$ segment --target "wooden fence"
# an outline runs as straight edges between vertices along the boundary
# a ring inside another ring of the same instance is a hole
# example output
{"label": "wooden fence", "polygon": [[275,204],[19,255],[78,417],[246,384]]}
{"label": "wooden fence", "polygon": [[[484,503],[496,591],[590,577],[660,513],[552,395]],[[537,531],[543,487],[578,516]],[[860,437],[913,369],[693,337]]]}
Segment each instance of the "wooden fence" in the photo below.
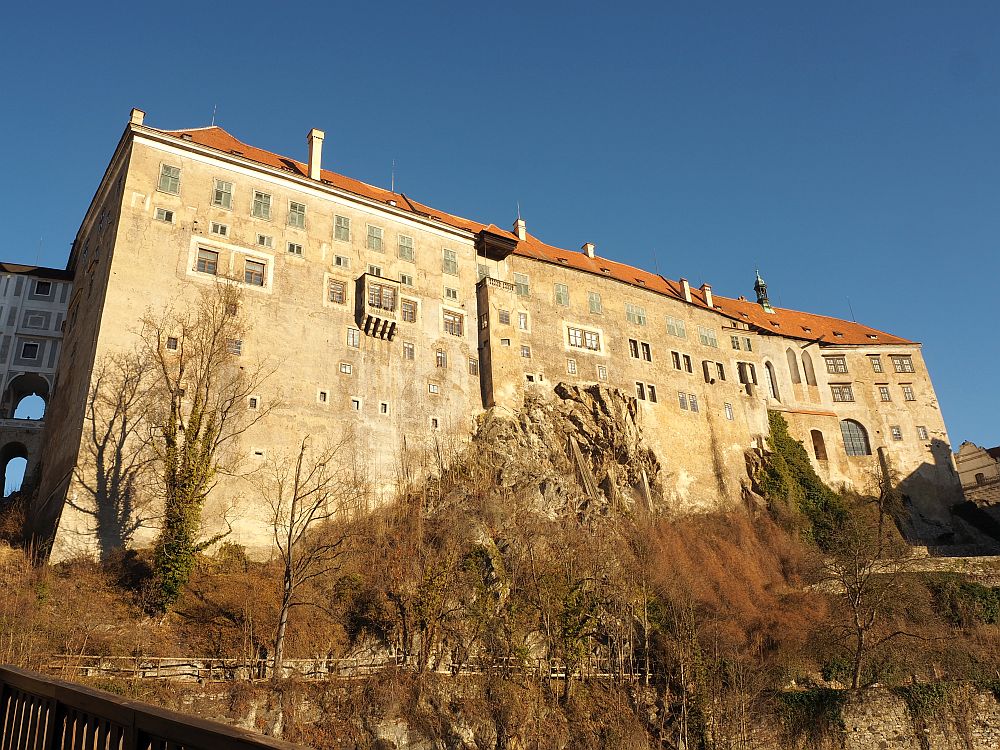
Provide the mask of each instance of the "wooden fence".
{"label": "wooden fence", "polygon": [[0,665],[0,750],[302,750],[297,746],[219,723],[177,713],[96,690],[50,678],[24,670]]}

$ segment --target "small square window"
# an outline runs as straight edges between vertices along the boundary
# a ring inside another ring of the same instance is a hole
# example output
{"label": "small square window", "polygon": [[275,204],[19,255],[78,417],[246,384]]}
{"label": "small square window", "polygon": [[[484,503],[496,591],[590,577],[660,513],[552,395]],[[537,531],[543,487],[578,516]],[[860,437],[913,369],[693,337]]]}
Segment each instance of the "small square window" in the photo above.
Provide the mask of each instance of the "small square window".
{"label": "small square window", "polygon": [[48,281],[36,280],[34,293],[38,296],[49,296],[51,293],[51,282]]}
{"label": "small square window", "polygon": [[531,358],[531,351],[530,346],[522,345],[521,348],[521,354],[522,358]]}
{"label": "small square window", "polygon": [[334,258],[334,265],[339,268],[348,269],[350,268],[350,258],[345,256],[335,255]]}
{"label": "small square window", "polygon": [[271,217],[271,195],[260,191],[254,190],[251,212],[253,217],[269,220]]}
{"label": "small square window", "polygon": [[378,252],[384,252],[383,243],[383,229],[380,227],[369,225],[367,227],[367,236],[366,245],[368,249]]}
{"label": "small square window", "polygon": [[303,229],[305,225],[306,206],[300,202],[289,201],[288,226]]}
{"label": "small square window", "polygon": [[890,426],[890,430],[893,441],[901,441],[903,438],[902,429],[898,426]]}
{"label": "small square window", "polygon": [[317,398],[317,402],[324,404],[328,402],[328,391],[318,391]]}
{"label": "small square window", "polygon": [[256,239],[256,244],[262,247],[269,248],[273,248],[273,238],[270,236],[262,234],[257,234]]}
{"label": "small square window", "polygon": [[265,275],[266,267],[264,263],[247,259],[244,265],[244,275],[245,283],[250,285],[263,287],[265,282]]}
{"label": "small square window", "polygon": [[37,359],[39,350],[39,344],[32,342],[24,342],[22,345],[21,358],[27,360],[33,360]]}
{"label": "small square window", "polygon": [[248,399],[248,408],[251,410],[257,410],[259,407],[259,397],[255,396],[250,396]]}
{"label": "small square window", "polygon": [[380,402],[379,409],[379,413],[383,415],[389,414],[389,404],[386,402]]}
{"label": "small square window", "polygon": [[360,412],[362,407],[362,402],[360,398],[351,398],[351,406],[352,410]]}
{"label": "small square window", "polygon": [[165,347],[167,350],[174,351],[178,350],[179,343],[177,337],[167,337]]}
{"label": "small square window", "polygon": [[409,361],[413,361],[415,356],[415,351],[413,342],[403,342],[402,349],[403,359]]}
{"label": "small square window", "polygon": [[330,280],[328,291],[328,301],[337,304],[346,304],[346,284],[344,281],[336,280]]}
{"label": "small square window", "polygon": [[353,367],[351,363],[341,362],[339,368],[341,373],[349,375],[353,373]]}
{"label": "small square window", "polygon": [[348,328],[347,333],[347,345],[354,348],[358,348],[360,345],[360,330],[353,328]]}
{"label": "small square window", "polygon": [[242,339],[227,339],[226,344],[227,352],[232,355],[237,356],[242,356]]}
{"label": "small square window", "polygon": [[458,290],[454,288],[450,288],[446,287],[444,290],[444,295],[446,299],[453,301],[458,301]]}
{"label": "small square window", "polygon": [[288,253],[298,256],[303,256],[303,248],[302,244],[289,242],[287,245],[287,249]]}
{"label": "small square window", "polygon": [[598,380],[603,381],[607,381],[608,375],[607,367],[603,365],[598,365],[597,368]]}
{"label": "small square window", "polygon": [[180,167],[165,165],[164,163],[161,167],[157,190],[172,194],[179,194]]}
{"label": "small square window", "polygon": [[[439,394],[440,390],[439,385],[435,383],[428,383],[428,392],[431,394]],[[436,423],[435,426],[436,428]]]}
{"label": "small square window", "polygon": [[382,268],[378,266],[369,264],[368,266],[367,273],[372,276],[381,277],[382,275]]}
{"label": "small square window", "polygon": [[211,222],[210,231],[213,234],[223,237],[228,237],[228,225],[223,224],[218,222]]}
{"label": "small square window", "polygon": [[169,223],[174,223],[174,212],[170,210],[162,208],[155,208],[154,218],[158,221]]}
{"label": "small square window", "polygon": [[199,249],[197,257],[196,268],[198,272],[214,275],[217,275],[219,253],[217,252],[205,249]]}
{"label": "small square window", "polygon": [[411,287],[414,286],[414,281],[412,275],[403,273],[404,274],[400,274],[400,282],[402,285]]}
{"label": "small square window", "polygon": [[510,347],[511,345],[511,339],[507,338],[501,338],[501,346],[504,347]]}
{"label": "small square window", "polygon": [[510,325],[510,311],[502,309],[498,310],[498,322],[503,325]]}

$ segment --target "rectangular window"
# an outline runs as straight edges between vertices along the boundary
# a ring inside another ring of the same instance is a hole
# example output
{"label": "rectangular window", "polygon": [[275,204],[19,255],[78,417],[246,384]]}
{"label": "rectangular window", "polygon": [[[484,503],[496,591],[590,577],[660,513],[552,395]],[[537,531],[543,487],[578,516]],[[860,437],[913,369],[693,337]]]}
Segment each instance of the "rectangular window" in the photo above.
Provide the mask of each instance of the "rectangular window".
{"label": "rectangular window", "polygon": [[401,317],[403,321],[412,323],[416,321],[416,315],[417,305],[414,300],[406,299],[405,298],[401,300]]}
{"label": "rectangular window", "polygon": [[167,337],[166,342],[166,349],[172,351],[177,351],[179,344],[178,337]]}
{"label": "rectangular window", "polygon": [[361,411],[362,403],[361,399],[357,398],[351,398],[351,406],[352,410],[357,411]]}
{"label": "rectangular window", "polygon": [[458,275],[458,270],[457,255],[456,251],[448,249],[442,249],[442,273],[453,275]]}
{"label": "rectangular window", "polygon": [[700,343],[708,347],[718,348],[718,343],[714,329],[699,326],[698,329]]}
{"label": "rectangular window", "polygon": [[385,415],[389,414],[389,404],[386,402],[380,402],[379,409],[380,414]]}
{"label": "rectangular window", "polygon": [[404,235],[398,235],[397,249],[399,258],[410,261],[414,261],[414,241],[412,237]]}
{"label": "rectangular window", "polygon": [[745,351],[752,351],[752,342],[750,338],[744,336],[743,341]]}
{"label": "rectangular window", "polygon": [[154,218],[158,221],[169,223],[174,223],[174,212],[163,208],[155,208]]}
{"label": "rectangular window", "polygon": [[721,382],[726,380],[724,365],[720,362],[716,362],[716,366],[717,370],[718,378]]}
{"label": "rectangular window", "polygon": [[734,350],[740,350],[741,348],[740,337],[736,335],[731,335],[731,345]]}
{"label": "rectangular window", "polygon": [[411,287],[415,285],[414,284],[413,276],[409,274],[402,273],[400,276],[400,282],[402,285]]}
{"label": "rectangular window", "polygon": [[510,347],[511,345],[511,340],[508,338],[501,338],[500,343],[501,347]]}
{"label": "rectangular window", "polygon": [[352,364],[344,362],[340,363],[340,372],[343,374],[348,374],[348,375],[352,374],[353,369]]}
{"label": "rectangular window", "polygon": [[531,359],[531,351],[530,346],[526,345],[521,345],[521,354],[522,358]]}
{"label": "rectangular window", "polygon": [[601,314],[603,309],[602,306],[602,300],[600,294],[593,292],[589,292],[588,297],[589,309],[592,314]]}
{"label": "rectangular window", "polygon": [[833,401],[836,402],[854,402],[853,390],[851,385],[831,385]]}
{"label": "rectangular window", "polygon": [[674,369],[681,370],[681,356],[679,352],[675,351],[671,351],[671,358]]}
{"label": "rectangular window", "polygon": [[726,419],[730,421],[734,420],[734,412],[733,407],[731,403],[726,402],[724,405],[724,410]]}
{"label": "rectangular window", "polygon": [[22,345],[21,354],[21,358],[27,360],[34,360],[38,358],[39,344],[32,342],[24,342]]}
{"label": "rectangular window", "polygon": [[489,270],[487,265],[483,264],[477,264],[477,281],[485,278],[489,276]]}
{"label": "rectangular window", "polygon": [[414,344],[411,342],[403,342],[402,347],[403,359],[409,361],[414,361]]}
{"label": "rectangular window", "polygon": [[254,217],[269,220],[271,217],[271,195],[260,191],[254,190],[253,197],[251,215]]}
{"label": "rectangular window", "polygon": [[685,322],[678,318],[667,316],[666,320],[667,322],[667,332],[671,335],[681,338],[686,338],[686,331]]}
{"label": "rectangular window", "polygon": [[386,284],[372,283],[368,283],[367,288],[368,306],[374,308],[381,310],[394,311],[396,308],[396,290],[393,286]]}
{"label": "rectangular window", "polygon": [[519,330],[528,330],[528,314],[525,312],[518,312],[518,326]]}
{"label": "rectangular window", "polygon": [[928,437],[928,432],[926,426],[917,426],[918,439],[923,440],[927,440],[929,436]]}
{"label": "rectangular window", "polygon": [[372,276],[381,277],[382,275],[382,271],[381,267],[374,265],[369,264],[367,268],[367,273]]}
{"label": "rectangular window", "polygon": [[554,287],[555,301],[557,305],[564,306],[569,306],[569,293],[567,285],[563,284],[555,284]]}
{"label": "rectangular window", "polygon": [[690,411],[694,412],[698,412],[699,408],[697,396],[694,394],[688,394],[688,399]]}
{"label": "rectangular window", "polygon": [[687,394],[683,392],[678,392],[678,401],[680,409],[684,410],[688,410]]}
{"label": "rectangular window", "polygon": [[210,229],[211,233],[219,236],[224,237],[228,236],[228,226],[217,222],[211,222]]}
{"label": "rectangular window", "polygon": [[51,282],[36,279],[34,286],[34,294],[37,296],[49,296],[51,293],[52,286]]}
{"label": "rectangular window", "polygon": [[637,359],[639,358],[639,342],[633,339],[629,339],[629,347],[630,357]]}
{"label": "rectangular window", "polygon": [[515,291],[517,296],[526,297],[530,297],[530,289],[529,278],[526,274],[514,273],[514,277]]}
{"label": "rectangular window", "polygon": [[272,248],[273,244],[273,238],[270,236],[262,234],[257,234],[256,244],[262,247],[268,248]]}
{"label": "rectangular window", "polygon": [[687,354],[682,355],[684,370],[689,373],[693,373],[693,369],[691,357]]}
{"label": "rectangular window", "polygon": [[255,261],[247,259],[245,263],[244,275],[246,284],[257,286],[264,286],[264,282],[266,266],[263,262]]}
{"label": "rectangular window", "polygon": [[358,348],[360,345],[360,330],[353,328],[347,328],[347,344],[349,347]]}
{"label": "rectangular window", "polygon": [[600,341],[598,332],[588,331],[584,331],[584,342],[585,348],[595,351],[600,351]]}
{"label": "rectangular window", "polygon": [[335,216],[334,239],[336,240],[345,242],[350,241],[350,218],[343,216]]}
{"label": "rectangular window", "polygon": [[255,396],[248,397],[248,408],[251,410],[257,410],[259,406],[259,398]]}
{"label": "rectangular window", "polygon": [[346,304],[346,284],[344,281],[334,280],[330,280],[328,291],[328,300],[333,303],[340,304]]}
{"label": "rectangular window", "polygon": [[626,317],[628,322],[638,325],[646,325],[646,314],[645,309],[641,306],[626,303]]}
{"label": "rectangular window", "polygon": [[607,381],[608,377],[607,367],[603,365],[598,365],[597,368],[598,379],[601,381]]}
{"label": "rectangular window", "polygon": [[450,288],[446,287],[444,290],[444,295],[446,299],[454,301],[458,301],[458,290],[454,288]]}
{"label": "rectangular window", "polygon": [[445,332],[451,335],[461,337],[464,333],[464,316],[448,311],[443,311],[443,320]]}
{"label": "rectangular window", "polygon": [[656,389],[654,384],[646,384],[647,390],[648,400],[653,403],[656,403],[657,401]]}
{"label": "rectangular window", "polygon": [[903,438],[902,429],[898,426],[890,426],[891,435],[893,440],[897,441],[901,441]]}
{"label": "rectangular window", "polygon": [[350,258],[345,256],[335,255],[334,258],[334,265],[339,268],[348,269],[350,268]]}
{"label": "rectangular window", "polygon": [[232,208],[232,189],[233,187],[231,182],[215,179],[214,184],[212,205],[228,210]]}
{"label": "rectangular window", "polygon": [[914,368],[911,356],[897,355],[891,355],[890,358],[897,373],[914,373]]}
{"label": "rectangular window", "polygon": [[378,252],[383,252],[383,228],[371,225],[367,225],[367,232],[366,247],[371,250]]}
{"label": "rectangular window", "polygon": [[576,375],[578,371],[577,368],[577,363],[575,359],[569,358],[567,361],[567,373],[572,375]]}
{"label": "rectangular window", "polygon": [[645,342],[640,342],[641,353],[642,355],[642,359],[646,361],[652,361],[651,352],[651,348],[649,344]]}
{"label": "rectangular window", "polygon": [[469,358],[468,362],[469,366],[469,372],[470,376],[479,376],[479,364],[477,359],[473,358]]}
{"label": "rectangular window", "polygon": [[447,353],[443,350],[436,350],[436,357],[435,361],[436,367],[441,368],[447,368]]}
{"label": "rectangular window", "polygon": [[510,325],[510,311],[502,309],[498,310],[498,322],[503,325]]}
{"label": "rectangular window", "polygon": [[172,194],[179,194],[180,168],[163,164],[161,167],[158,183],[158,190],[164,192]]}
{"label": "rectangular window", "polygon": [[[439,393],[440,391],[439,385],[435,383],[428,383],[428,392],[435,395]],[[432,418],[432,427],[437,428],[437,420]]]}
{"label": "rectangular window", "polygon": [[646,393],[644,383],[636,381],[635,383],[636,391],[636,395],[639,400],[646,400]]}
{"label": "rectangular window", "polygon": [[288,226],[295,228],[304,229],[305,227],[306,205],[301,203],[289,201]]}
{"label": "rectangular window", "polygon": [[479,324],[480,330],[486,330],[489,326],[489,313],[484,313],[479,316]]}
{"label": "rectangular window", "polygon": [[847,373],[848,369],[845,356],[830,356],[825,358],[827,372],[833,374],[840,374]]}
{"label": "rectangular window", "polygon": [[227,352],[232,355],[239,356],[242,354],[242,340],[238,339],[227,339],[226,344]]}
{"label": "rectangular window", "polygon": [[902,388],[904,396],[904,401],[916,401],[913,389],[911,385],[902,385]]}
{"label": "rectangular window", "polygon": [[205,249],[199,249],[198,252],[196,270],[200,272],[213,275],[217,275],[219,253],[217,252]]}
{"label": "rectangular window", "polygon": [[298,243],[287,242],[287,252],[294,255],[301,256],[303,255],[303,246]]}
{"label": "rectangular window", "polygon": [[885,402],[891,402],[891,397],[890,390],[888,385],[879,385],[878,388],[880,399],[880,401]]}
{"label": "rectangular window", "polygon": [[318,391],[317,396],[317,401],[324,404],[328,402],[328,391]]}
{"label": "rectangular window", "polygon": [[879,373],[883,373],[883,367],[880,356],[870,356],[869,358],[874,372]]}

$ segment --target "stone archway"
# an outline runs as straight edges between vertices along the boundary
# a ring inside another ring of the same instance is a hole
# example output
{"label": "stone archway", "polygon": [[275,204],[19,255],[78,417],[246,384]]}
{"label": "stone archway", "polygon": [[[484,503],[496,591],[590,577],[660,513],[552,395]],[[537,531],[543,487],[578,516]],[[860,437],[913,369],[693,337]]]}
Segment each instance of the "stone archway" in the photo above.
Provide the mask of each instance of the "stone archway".
{"label": "stone archway", "polygon": [[[42,419],[49,400],[50,388],[49,382],[43,375],[36,373],[22,373],[11,380],[5,390],[2,401],[2,413],[7,418],[19,418]],[[41,398],[41,413],[37,416],[15,416],[21,404],[31,397]]]}
{"label": "stone archway", "polygon": [[[4,478],[3,497],[7,497],[14,491],[20,489],[27,469],[28,451],[24,443],[13,441],[3,446],[0,450],[0,469]],[[12,462],[19,459],[25,461],[20,472],[20,477],[8,476],[8,470],[13,469]],[[12,486],[15,480],[17,486]]]}

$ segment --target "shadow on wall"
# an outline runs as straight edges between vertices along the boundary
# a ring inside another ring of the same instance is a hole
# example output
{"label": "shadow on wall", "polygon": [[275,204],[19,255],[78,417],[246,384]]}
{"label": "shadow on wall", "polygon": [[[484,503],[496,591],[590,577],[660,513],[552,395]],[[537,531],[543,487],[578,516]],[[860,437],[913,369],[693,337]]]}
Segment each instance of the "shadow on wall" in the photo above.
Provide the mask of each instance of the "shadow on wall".
{"label": "shadow on wall", "polygon": [[969,554],[974,547],[974,554],[1000,554],[1000,525],[972,504],[964,501],[958,475],[953,462],[951,447],[942,440],[936,438],[931,441],[932,462],[924,462],[912,472],[898,481],[909,516],[908,528],[902,529],[908,541],[914,544],[927,545],[936,554]]}

